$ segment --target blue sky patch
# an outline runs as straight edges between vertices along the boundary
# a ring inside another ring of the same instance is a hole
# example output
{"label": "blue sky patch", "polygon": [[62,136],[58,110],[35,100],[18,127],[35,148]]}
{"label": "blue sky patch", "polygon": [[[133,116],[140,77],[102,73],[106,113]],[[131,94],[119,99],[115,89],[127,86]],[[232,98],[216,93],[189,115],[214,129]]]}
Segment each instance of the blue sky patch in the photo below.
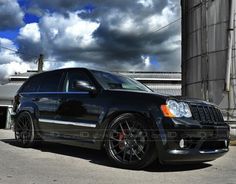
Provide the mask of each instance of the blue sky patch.
{"label": "blue sky patch", "polygon": [[36,22],[37,24],[39,22],[39,18],[41,18],[37,16],[29,13],[26,13],[24,17],[24,22],[27,24]]}
{"label": "blue sky patch", "polygon": [[17,30],[12,30],[0,31],[0,36],[1,38],[5,38],[9,39],[13,41],[15,41],[18,35],[19,31],[19,29],[15,29]]}
{"label": "blue sky patch", "polygon": [[151,65],[153,65],[157,68],[160,68],[160,64],[158,60],[157,56],[152,56],[151,55],[150,60]]}
{"label": "blue sky patch", "polygon": [[92,13],[94,11],[95,7],[95,6],[91,4],[88,4],[84,6],[83,9],[86,10],[87,13]]}

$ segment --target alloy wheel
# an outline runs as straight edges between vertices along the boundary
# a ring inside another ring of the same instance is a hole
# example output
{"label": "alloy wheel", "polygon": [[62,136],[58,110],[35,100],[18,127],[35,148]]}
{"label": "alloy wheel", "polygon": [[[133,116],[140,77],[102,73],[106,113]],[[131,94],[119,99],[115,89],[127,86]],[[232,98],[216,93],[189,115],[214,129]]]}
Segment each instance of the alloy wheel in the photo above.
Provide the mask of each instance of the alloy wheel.
{"label": "alloy wheel", "polygon": [[143,127],[141,123],[131,119],[125,119],[120,121],[112,127],[111,128],[110,130],[108,139],[109,147],[111,153],[116,160],[122,163],[129,164],[136,163],[144,159],[146,152],[148,149],[148,143],[147,145],[148,138],[146,130]]}
{"label": "alloy wheel", "polygon": [[15,139],[23,145],[25,146],[31,144],[33,142],[34,138],[34,128],[32,124],[32,119],[29,113],[25,112],[22,112],[17,119],[16,123],[15,124]]}

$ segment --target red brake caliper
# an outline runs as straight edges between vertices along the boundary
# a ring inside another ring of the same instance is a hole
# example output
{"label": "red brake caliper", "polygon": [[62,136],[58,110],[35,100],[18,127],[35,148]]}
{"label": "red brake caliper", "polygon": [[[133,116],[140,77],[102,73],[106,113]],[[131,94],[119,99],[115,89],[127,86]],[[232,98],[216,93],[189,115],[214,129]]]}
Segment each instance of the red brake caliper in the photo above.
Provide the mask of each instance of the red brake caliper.
{"label": "red brake caliper", "polygon": [[124,132],[120,132],[118,135],[119,143],[119,147],[121,150],[124,149],[125,145],[124,140],[125,135]]}

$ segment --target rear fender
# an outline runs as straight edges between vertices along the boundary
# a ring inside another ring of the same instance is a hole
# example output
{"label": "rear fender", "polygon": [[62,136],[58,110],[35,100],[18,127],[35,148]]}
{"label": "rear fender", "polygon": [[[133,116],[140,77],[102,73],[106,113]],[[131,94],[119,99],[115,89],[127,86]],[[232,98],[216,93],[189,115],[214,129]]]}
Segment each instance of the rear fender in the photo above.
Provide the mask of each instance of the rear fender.
{"label": "rear fender", "polygon": [[26,111],[30,113],[32,117],[34,122],[36,132],[37,131],[39,131],[38,123],[37,123],[39,115],[39,111],[37,105],[31,102],[27,102],[20,104],[17,109],[16,112],[15,120],[17,118],[20,113]]}

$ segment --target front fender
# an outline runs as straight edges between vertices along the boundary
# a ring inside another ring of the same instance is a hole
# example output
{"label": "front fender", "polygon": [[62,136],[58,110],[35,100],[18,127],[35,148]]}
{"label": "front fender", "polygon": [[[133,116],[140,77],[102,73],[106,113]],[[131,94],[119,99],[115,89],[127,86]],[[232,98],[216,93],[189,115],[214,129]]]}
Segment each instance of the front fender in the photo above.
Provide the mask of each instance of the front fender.
{"label": "front fender", "polygon": [[151,107],[147,107],[143,106],[139,108],[133,106],[119,105],[115,105],[117,106],[110,107],[104,115],[104,117],[102,121],[97,125],[97,132],[94,136],[94,140],[102,147],[104,142],[104,139],[106,135],[106,131],[109,125],[114,119],[122,114],[126,113],[130,113],[135,114],[146,120],[149,125],[150,129],[152,134],[156,134],[155,135],[159,133],[159,127],[157,126],[156,119],[161,118],[159,117],[163,116],[159,109],[155,106]]}

